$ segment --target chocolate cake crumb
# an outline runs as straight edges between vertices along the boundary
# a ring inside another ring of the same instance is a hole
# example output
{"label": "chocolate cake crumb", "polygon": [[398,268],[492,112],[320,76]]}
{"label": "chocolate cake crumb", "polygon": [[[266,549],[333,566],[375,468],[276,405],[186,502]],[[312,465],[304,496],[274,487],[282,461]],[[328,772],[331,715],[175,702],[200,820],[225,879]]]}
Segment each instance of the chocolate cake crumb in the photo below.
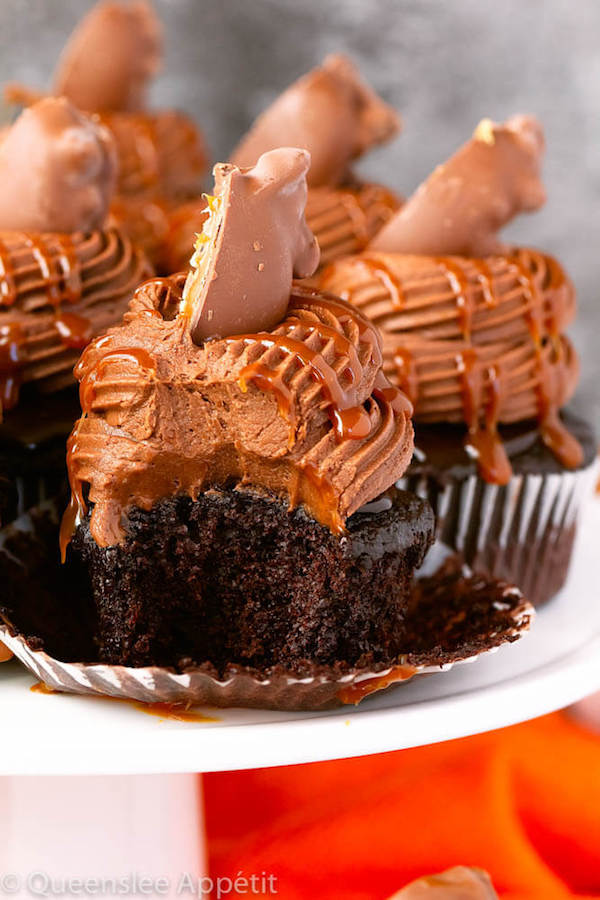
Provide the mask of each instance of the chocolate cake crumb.
{"label": "chocolate cake crumb", "polygon": [[89,533],[88,519],[81,524],[73,541],[73,553],[88,567],[98,620],[97,641],[100,661],[133,666],[159,665],[176,667],[209,661],[219,670],[231,663],[263,669],[280,664],[292,669],[301,660],[324,666],[338,662],[352,665],[393,663],[402,645],[404,617],[409,605],[413,572],[420,564],[432,540],[433,518],[429,505],[415,496],[398,492],[391,510],[372,514],[355,514],[348,522],[347,533],[339,537],[298,508],[292,511],[281,501],[238,490],[206,492],[196,502],[184,496],[160,500],[149,512],[136,508],[129,513],[125,543],[107,548],[99,547]]}

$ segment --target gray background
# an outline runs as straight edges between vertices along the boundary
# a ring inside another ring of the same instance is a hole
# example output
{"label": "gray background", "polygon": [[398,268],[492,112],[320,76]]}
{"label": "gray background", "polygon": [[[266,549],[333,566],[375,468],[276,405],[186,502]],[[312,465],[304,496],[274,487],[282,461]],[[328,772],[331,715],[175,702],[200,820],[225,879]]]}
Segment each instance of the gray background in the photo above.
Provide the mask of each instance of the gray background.
{"label": "gray background", "polygon": [[[331,51],[343,50],[352,54],[369,80],[404,116],[404,133],[392,145],[374,153],[359,168],[407,194],[469,135],[481,116],[501,119],[515,112],[533,112],[543,120],[548,144],[545,174],[549,198],[545,210],[512,226],[511,236],[555,253],[566,265],[579,289],[579,318],[571,330],[584,361],[580,403],[593,406],[596,422],[600,426],[600,348],[596,339],[600,323],[600,299],[596,276],[600,268],[600,117],[598,113],[600,86],[600,3],[593,0],[372,0],[154,0],[166,28],[167,65],[152,94],[157,104],[172,104],[191,112],[202,124],[216,158],[224,158],[255,114],[281,89]],[[0,83],[14,78],[39,87],[47,85],[61,46],[80,14],[92,5],[88,0],[0,0]]]}

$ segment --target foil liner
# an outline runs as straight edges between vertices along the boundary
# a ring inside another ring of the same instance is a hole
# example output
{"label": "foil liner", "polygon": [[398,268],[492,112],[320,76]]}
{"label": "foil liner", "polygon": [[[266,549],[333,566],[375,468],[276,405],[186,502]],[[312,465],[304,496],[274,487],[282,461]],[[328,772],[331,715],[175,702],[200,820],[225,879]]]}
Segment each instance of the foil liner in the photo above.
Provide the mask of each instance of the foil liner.
{"label": "foil liner", "polygon": [[[305,673],[292,673],[279,666],[264,673],[232,663],[224,673],[217,673],[208,662],[179,672],[156,666],[135,668],[67,659],[71,651],[69,629],[77,646],[86,647],[85,653],[92,654],[93,642],[79,635],[88,626],[77,622],[77,594],[52,599],[52,584],[48,592],[46,582],[65,578],[62,572],[45,579],[43,566],[54,567],[53,550],[44,563],[40,548],[55,531],[58,515],[50,503],[0,532],[0,578],[16,582],[12,594],[16,609],[9,610],[10,598],[0,600],[0,639],[35,676],[53,690],[71,693],[98,695],[144,702],[225,707],[235,706],[290,710],[320,710],[358,702],[373,693],[420,675],[446,671],[457,663],[471,661],[505,643],[516,640],[528,629],[534,614],[531,606],[517,589],[505,584],[490,583],[460,566],[455,559],[445,560],[436,574],[415,583],[414,607],[416,611],[414,647],[398,658],[393,666],[375,667],[310,666]],[[22,593],[18,583],[19,572],[33,558],[42,567],[30,610],[19,610]],[[48,622],[46,640],[61,651],[50,653],[44,649],[43,621]],[[61,592],[67,582],[59,581]],[[446,597],[448,608],[442,606]]]}
{"label": "foil liner", "polygon": [[557,473],[531,473],[515,474],[506,486],[489,484],[474,474],[461,478],[438,479],[429,474],[408,472],[397,484],[398,488],[415,493],[431,502],[436,517],[436,542],[459,554],[466,564],[474,570],[517,585],[536,608],[552,598],[563,586],[567,578],[580,511],[585,500],[592,495],[598,474],[598,461],[580,470]]}

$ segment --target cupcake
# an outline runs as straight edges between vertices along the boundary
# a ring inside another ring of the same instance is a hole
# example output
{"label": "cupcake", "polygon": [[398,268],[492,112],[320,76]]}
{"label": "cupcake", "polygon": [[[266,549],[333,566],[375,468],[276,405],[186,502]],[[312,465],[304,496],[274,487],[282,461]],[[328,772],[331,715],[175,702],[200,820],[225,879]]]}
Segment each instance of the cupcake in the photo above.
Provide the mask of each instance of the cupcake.
{"label": "cupcake", "polygon": [[152,273],[144,256],[118,228],[104,225],[114,184],[116,168],[113,140],[105,127],[81,114],[65,99],[46,98],[24,111],[0,142],[0,523],[5,524],[30,506],[51,496],[65,483],[64,444],[77,414],[76,392],[72,371],[82,349],[92,338],[120,320],[136,287]]}
{"label": "cupcake", "polygon": [[[173,207],[201,193],[201,180],[207,168],[207,155],[203,139],[197,127],[189,117],[175,110],[148,110],[147,105],[148,87],[162,65],[162,38],[161,27],[150,4],[144,0],[129,2],[101,1],[93,7],[78,25],[64,49],[53,79],[52,93],[67,98],[82,111],[96,114],[113,135],[118,159],[118,182],[111,208],[114,219],[138,245],[142,246],[151,259],[157,259],[168,228],[168,214]],[[14,84],[5,91],[9,100],[27,104],[35,94]]]}
{"label": "cupcake", "polygon": [[[326,57],[322,65],[305,75],[287,89],[258,118],[231,156],[231,163],[242,167],[253,166],[263,153],[281,146],[297,146],[309,150],[312,161],[307,178],[309,189],[306,210],[307,223],[319,241],[322,265],[348,253],[359,252],[398,208],[401,200],[394,193],[381,185],[363,182],[350,171],[353,162],[374,147],[390,139],[400,130],[400,119],[393,109],[385,104],[363,81],[352,61],[341,55]],[[165,244],[165,265],[169,272],[187,268],[190,247],[196,232],[201,231],[205,204],[192,202],[175,211],[171,217],[169,234]]]}
{"label": "cupcake", "polygon": [[[339,299],[291,281],[311,275],[318,264],[318,246],[304,219],[309,154],[301,149],[283,148],[264,154],[252,169],[218,164],[208,218],[199,236],[189,272],[151,281],[137,291],[123,323],[89,346],[76,367],[83,413],[69,440],[68,459],[72,496],[62,527],[62,546],[88,569],[96,612],[99,661],[121,666],[205,667],[227,682],[243,669],[265,683],[277,672],[312,682],[317,672],[340,678],[356,672],[389,672],[398,662],[413,576],[433,538],[433,515],[427,502],[393,488],[413,456],[411,404],[382,374],[380,337],[365,316]],[[233,688],[225,702],[252,703]],[[407,676],[399,670],[388,681]]]}
{"label": "cupcake", "polygon": [[402,483],[430,499],[437,514],[439,540],[463,554],[470,566],[516,583],[533,603],[541,604],[555,594],[566,580],[580,501],[589,488],[596,442],[589,424],[564,409],[576,388],[579,367],[576,353],[565,331],[575,312],[575,290],[559,262],[542,251],[502,244],[496,233],[517,214],[539,208],[546,198],[539,171],[545,141],[538,121],[518,115],[499,125],[483,119],[470,140],[431,175],[373,240],[365,253],[332,264],[319,284],[347,299],[382,331],[385,372],[392,382],[406,392],[415,406],[417,454]]}

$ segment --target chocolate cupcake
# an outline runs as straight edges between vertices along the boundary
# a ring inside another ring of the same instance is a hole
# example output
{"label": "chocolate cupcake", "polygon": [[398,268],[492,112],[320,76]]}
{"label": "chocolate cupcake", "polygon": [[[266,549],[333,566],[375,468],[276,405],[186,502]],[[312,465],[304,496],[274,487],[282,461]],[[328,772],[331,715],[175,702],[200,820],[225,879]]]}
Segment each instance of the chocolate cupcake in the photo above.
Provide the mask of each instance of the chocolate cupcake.
{"label": "chocolate cupcake", "polygon": [[104,226],[115,178],[116,166],[112,137],[104,127],[82,115],[65,99],[46,98],[25,111],[0,141],[0,404],[0,521],[3,525],[34,504],[54,495],[65,484],[64,445],[77,413],[76,391],[72,371],[81,351],[92,338],[120,320],[136,287],[152,273],[144,256],[118,228]]}
{"label": "chocolate cupcake", "polygon": [[[175,110],[151,110],[146,107],[149,84],[162,65],[162,28],[150,4],[142,0],[133,3],[103,0],[93,7],[78,25],[64,49],[53,79],[52,93],[67,98],[82,111],[95,114],[113,135],[118,159],[118,180],[111,210],[115,222],[156,262],[162,251],[162,243],[168,231],[168,217],[171,210],[186,200],[200,195],[202,178],[207,169],[207,154],[202,135],[189,117]],[[32,91],[12,84],[5,92],[10,101],[27,104],[38,97]]]}
{"label": "chocolate cupcake", "polygon": [[588,423],[562,410],[576,388],[579,367],[576,353],[565,331],[575,312],[575,290],[560,264],[541,250],[502,245],[496,232],[519,212],[537,209],[546,199],[539,172],[544,143],[541,126],[533,118],[516,116],[500,126],[484,119],[472,137],[448,162],[439,167],[374,239],[365,253],[333,264],[320,280],[323,287],[339,294],[372,319],[383,335],[385,372],[392,382],[404,389],[415,405],[417,454],[402,484],[428,497],[437,511],[439,539],[463,554],[470,565],[518,584],[533,603],[541,604],[557,592],[566,579],[581,497],[589,488],[595,453],[595,437]]}
{"label": "chocolate cupcake", "polygon": [[[351,171],[351,164],[370,149],[392,138],[400,129],[400,118],[363,81],[352,61],[341,55],[326,57],[322,65],[305,75],[287,89],[258,118],[231,156],[232,163],[241,167],[253,166],[263,153],[282,146],[299,146],[311,153],[311,168],[307,176],[309,188],[306,210],[307,223],[319,241],[322,265],[344,255],[362,250],[401,204],[400,198],[382,185],[361,182]],[[196,233],[200,231],[206,211],[203,203],[191,202],[172,213],[165,249],[164,266],[168,272],[187,268],[190,248]]]}
{"label": "chocolate cupcake", "polygon": [[[179,671],[204,665],[219,677],[238,665],[266,679],[275,671],[310,680],[317,670],[340,676],[356,669],[376,673],[397,664],[404,637],[403,620],[410,605],[412,575],[432,541],[433,515],[426,501],[392,489],[412,457],[411,403],[382,375],[380,338],[370,322],[345,302],[291,281],[312,274],[318,263],[318,247],[304,220],[308,152],[286,148],[266,153],[250,170],[219,164],[210,214],[198,239],[190,272],[148,282],[138,290],[123,323],[88,347],[77,367],[83,413],[69,441],[68,463],[73,497],[62,526],[63,545],[88,568],[98,621],[96,637],[100,661],[115,665],[172,667]],[[365,507],[385,495],[383,503]]]}

